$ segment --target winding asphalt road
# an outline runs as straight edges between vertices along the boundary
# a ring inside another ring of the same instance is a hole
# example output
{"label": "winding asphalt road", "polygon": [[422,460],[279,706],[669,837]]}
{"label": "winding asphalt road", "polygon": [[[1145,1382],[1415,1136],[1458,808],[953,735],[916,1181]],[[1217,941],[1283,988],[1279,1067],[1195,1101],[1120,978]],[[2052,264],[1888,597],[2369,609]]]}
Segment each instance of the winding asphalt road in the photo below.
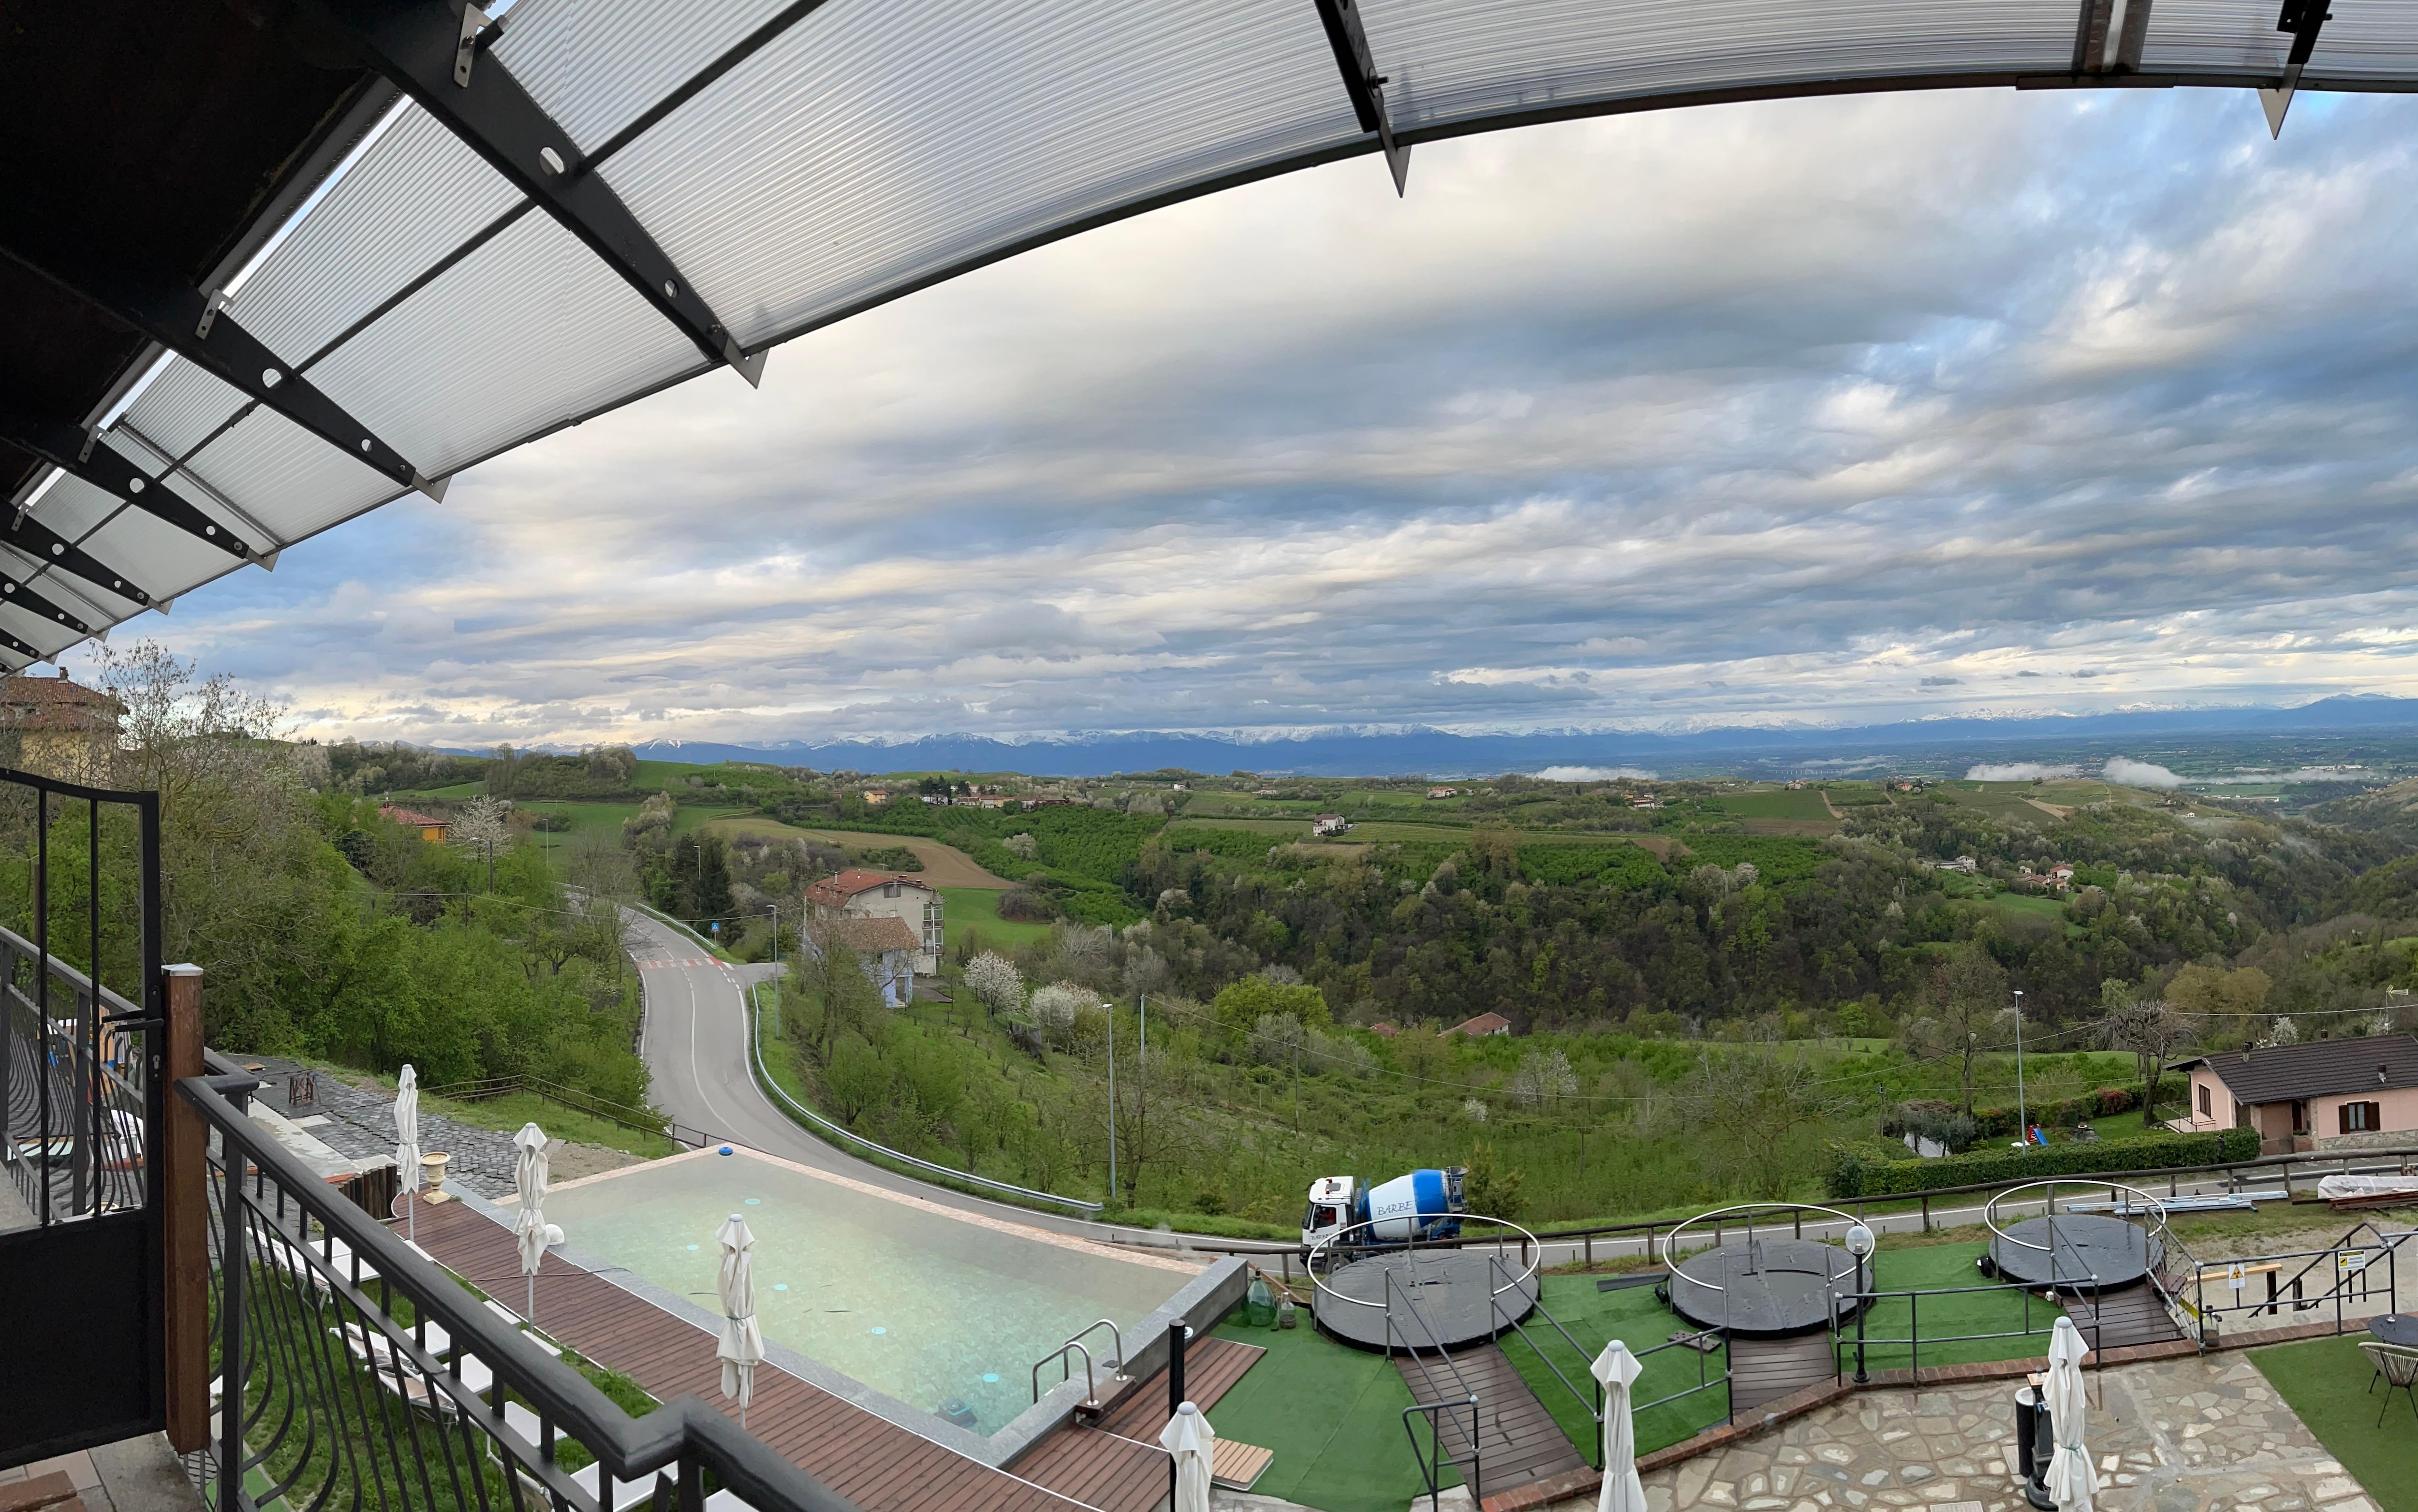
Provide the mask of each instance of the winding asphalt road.
{"label": "winding asphalt road", "polygon": [[718,961],[678,929],[636,910],[624,910],[624,943],[639,970],[646,1011],[641,1050],[651,1074],[651,1102],[666,1118],[721,1140],[960,1210],[1107,1242],[1163,1245],[1171,1242],[1161,1236],[995,1202],[901,1175],[844,1152],[792,1120],[755,1080],[748,1061],[744,995],[749,985],[771,977],[771,965],[733,966]]}
{"label": "winding asphalt road", "polygon": [[[732,966],[720,962],[675,927],[635,910],[624,910],[626,946],[640,970],[646,1009],[642,1052],[650,1071],[652,1102],[670,1119],[718,1139],[968,1212],[1110,1243],[1172,1248],[1179,1241],[1171,1234],[1102,1224],[986,1199],[896,1173],[842,1151],[796,1122],[756,1082],[748,1063],[744,1004],[747,985],[770,977],[770,965]],[[1578,1242],[1544,1245],[1543,1265],[1564,1264],[1589,1253],[1597,1260],[1641,1255],[1644,1238],[1603,1236],[1588,1250]],[[1951,1208],[1941,1202],[1933,1208],[1932,1223],[1943,1227],[1981,1222],[1980,1204]],[[1921,1226],[1919,1213],[1874,1214],[1871,1227],[1887,1231],[1913,1231]],[[1839,1238],[1844,1224],[1809,1220],[1802,1228],[1808,1237]],[[2223,1191],[2223,1181],[2185,1181],[2180,1190]],[[1361,1172],[1380,1180],[1396,1172]],[[1252,1246],[1219,1241],[1219,1248]]]}

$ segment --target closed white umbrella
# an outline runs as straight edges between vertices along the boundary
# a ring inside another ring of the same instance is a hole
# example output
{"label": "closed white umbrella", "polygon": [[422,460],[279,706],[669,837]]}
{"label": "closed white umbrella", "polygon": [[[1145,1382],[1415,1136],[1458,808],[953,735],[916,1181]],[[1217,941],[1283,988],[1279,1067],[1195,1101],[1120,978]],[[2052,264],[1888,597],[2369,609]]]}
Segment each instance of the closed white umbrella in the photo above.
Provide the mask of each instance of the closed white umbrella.
{"label": "closed white umbrella", "polygon": [[739,1403],[739,1422],[743,1428],[752,1393],[755,1366],[764,1358],[764,1345],[757,1318],[752,1274],[753,1235],[742,1215],[732,1214],[715,1233],[722,1251],[717,1289],[724,1320],[717,1348],[724,1395]]}
{"label": "closed white umbrella", "polygon": [[1158,1442],[1174,1459],[1175,1489],[1170,1512],[1210,1512],[1213,1453],[1216,1435],[1207,1418],[1191,1400],[1182,1402],[1162,1431]]}
{"label": "closed white umbrella", "polygon": [[1622,1339],[1615,1337],[1592,1363],[1591,1372],[1603,1388],[1603,1470],[1597,1512],[1646,1512],[1646,1500],[1634,1461],[1635,1438],[1630,1387],[1642,1373],[1642,1365]]}
{"label": "closed white umbrella", "polygon": [[406,1195],[408,1237],[416,1241],[416,1193],[421,1185],[421,1153],[418,1142],[418,1092],[416,1071],[408,1062],[401,1070],[393,1113],[398,1143],[396,1153],[399,1189]]}
{"label": "closed white umbrella", "polygon": [[2087,1394],[2080,1367],[2087,1350],[2071,1318],[2058,1318],[2050,1345],[2043,1394],[2051,1417],[2055,1445],[2045,1485],[2060,1512],[2091,1512],[2096,1474],[2084,1438]]}
{"label": "closed white umbrella", "polygon": [[519,1256],[528,1285],[528,1308],[524,1316],[534,1323],[534,1281],[549,1244],[560,1241],[560,1230],[546,1224],[542,1211],[549,1178],[548,1138],[534,1122],[529,1122],[513,1138],[517,1150],[515,1175],[519,1209],[514,1227]]}

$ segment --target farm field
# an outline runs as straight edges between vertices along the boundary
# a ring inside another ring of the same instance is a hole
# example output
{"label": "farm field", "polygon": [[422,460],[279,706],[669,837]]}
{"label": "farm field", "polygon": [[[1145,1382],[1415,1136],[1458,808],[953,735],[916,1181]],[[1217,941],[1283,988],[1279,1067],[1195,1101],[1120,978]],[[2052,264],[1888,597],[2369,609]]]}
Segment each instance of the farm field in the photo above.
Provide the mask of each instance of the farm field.
{"label": "farm field", "polygon": [[[537,848],[559,864],[561,854],[582,846],[612,848],[620,847],[622,823],[639,812],[639,804],[569,801],[527,801],[515,806],[530,813],[570,817],[574,827],[570,831],[538,832],[530,838]],[[686,805],[676,808],[673,824],[675,832],[685,832],[712,822],[711,810]]]}
{"label": "farm field", "polygon": [[958,946],[979,936],[979,947],[1005,952],[1048,935],[1049,924],[1001,919],[997,910],[1002,890],[996,887],[946,886],[939,889],[943,902],[945,939],[953,955]]}
{"label": "farm field", "polygon": [[986,870],[963,851],[937,840],[907,834],[815,828],[797,828],[755,814],[714,818],[706,826],[727,840],[749,836],[771,838],[808,838],[854,849],[902,847],[913,852],[924,863],[922,878],[937,888],[1005,889],[1013,883]]}
{"label": "farm field", "polygon": [[1820,791],[1811,788],[1792,791],[1785,788],[1738,794],[1725,794],[1705,800],[1704,808],[1751,819],[1780,819],[1829,821],[1830,817]]}

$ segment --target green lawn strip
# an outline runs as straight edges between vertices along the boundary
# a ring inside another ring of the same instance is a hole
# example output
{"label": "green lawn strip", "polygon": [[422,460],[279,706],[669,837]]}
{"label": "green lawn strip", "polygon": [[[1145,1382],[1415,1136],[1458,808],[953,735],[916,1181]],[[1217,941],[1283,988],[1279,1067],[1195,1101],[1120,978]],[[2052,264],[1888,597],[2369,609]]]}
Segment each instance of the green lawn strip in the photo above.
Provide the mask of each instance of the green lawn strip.
{"label": "green lawn strip", "polygon": [[[2043,1356],[2061,1309],[2034,1296],[2028,1304],[2020,1289],[2009,1288],[1954,1295],[1886,1299],[1876,1304],[1865,1321],[1867,1367],[1872,1370],[1907,1368],[1916,1351],[1905,1344],[1881,1344],[1873,1339],[1906,1339],[1919,1324],[1922,1367]],[[1934,1245],[1883,1249],[1874,1259],[1874,1289],[1883,1292],[1989,1286],[1974,1263],[1984,1248],[1979,1245]],[[1941,1341],[1953,1335],[2012,1334],[2017,1336]],[[1844,1333],[1843,1341],[1852,1352],[1853,1324]]]}
{"label": "green lawn strip", "polygon": [[1000,890],[970,887],[946,887],[938,889],[942,898],[945,934],[952,946],[969,939],[969,930],[978,934],[981,947],[1004,952],[1047,936],[1049,923],[1003,920],[998,915]]}
{"label": "green lawn strip", "polygon": [[629,1128],[524,1091],[473,1102],[424,1097],[421,1107],[469,1126],[506,1132],[517,1131],[524,1123],[534,1122],[552,1138],[620,1150],[651,1160],[674,1153],[680,1147],[664,1136]]}
{"label": "green lawn strip", "polygon": [[[1427,1489],[1401,1417],[1414,1399],[1394,1365],[1380,1354],[1349,1348],[1318,1335],[1304,1316],[1298,1328],[1287,1332],[1229,1323],[1216,1330],[1218,1336],[1263,1347],[1268,1351],[1209,1413],[1217,1435],[1273,1450],[1274,1459],[1253,1491],[1331,1512],[1398,1512]],[[1446,1484],[1459,1484],[1459,1476],[1447,1467]]]}
{"label": "green lawn strip", "polygon": [[[1651,1286],[1598,1291],[1594,1275],[1544,1275],[1541,1305],[1579,1343],[1575,1351],[1542,1316],[1534,1316],[1502,1340],[1502,1349],[1583,1455],[1592,1456],[1594,1428],[1588,1366],[1610,1337],[1619,1336],[1638,1354],[1693,1326],[1659,1302]],[[2060,1309],[2033,1298],[2027,1336],[2024,1294],[2012,1289],[1962,1295],[1890,1300],[1877,1305],[1866,1322],[1868,1369],[1905,1368],[1913,1352],[1905,1344],[1871,1342],[1909,1337],[1911,1315],[1920,1310],[1923,1366],[2043,1356]],[[1984,1283],[1973,1263],[1982,1247],[1975,1245],[1932,1245],[1883,1250],[1875,1262],[1875,1287],[1882,1291],[1958,1288]],[[1716,1387],[1639,1413],[1636,1422],[1639,1453],[1682,1441],[1726,1417],[1727,1392]],[[1644,1360],[1645,1373],[1634,1389],[1634,1400],[1650,1402],[1697,1383],[1699,1355],[1691,1350],[1670,1349]],[[1705,1379],[1719,1379],[1726,1363],[1718,1352],[1702,1358]],[[1588,1399],[1583,1404],[1544,1364],[1547,1357]],[[2017,1336],[1934,1342],[1944,1335],[2011,1334]],[[1852,1327],[1844,1339],[1852,1349]]]}
{"label": "green lawn strip", "polygon": [[[1592,1462],[1595,1441],[1590,1362],[1611,1337],[1619,1336],[1638,1354],[1667,1342],[1671,1334],[1695,1329],[1658,1301],[1654,1287],[1641,1286],[1599,1292],[1594,1276],[1543,1276],[1541,1305],[1582,1347],[1575,1351],[1542,1316],[1533,1316],[1501,1341],[1502,1349],[1584,1458]],[[1727,1418],[1727,1390],[1717,1384],[1636,1414],[1637,1449],[1641,1454],[1676,1443]],[[1642,1361],[1644,1372],[1633,1389],[1632,1400],[1648,1403],[1722,1376],[1725,1355],[1673,1347]],[[1547,1357],[1569,1379],[1567,1387],[1545,1364]],[[1569,1387],[1586,1394],[1584,1403]]]}
{"label": "green lawn strip", "polygon": [[2368,1390],[2375,1369],[2351,1336],[2251,1350],[2250,1359],[2330,1453],[2386,1512],[2418,1512],[2418,1419],[2406,1397],[2382,1402],[2383,1386]]}

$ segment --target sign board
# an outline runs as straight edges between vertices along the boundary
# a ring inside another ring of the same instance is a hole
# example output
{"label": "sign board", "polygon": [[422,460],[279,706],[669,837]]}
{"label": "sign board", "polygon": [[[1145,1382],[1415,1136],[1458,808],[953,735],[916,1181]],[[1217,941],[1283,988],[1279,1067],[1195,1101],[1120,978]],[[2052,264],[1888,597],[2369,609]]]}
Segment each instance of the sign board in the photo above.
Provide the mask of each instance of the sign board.
{"label": "sign board", "polygon": [[2227,1285],[2237,1291],[2245,1288],[2246,1276],[2243,1266],[2237,1261],[2228,1268],[2227,1276]]}

